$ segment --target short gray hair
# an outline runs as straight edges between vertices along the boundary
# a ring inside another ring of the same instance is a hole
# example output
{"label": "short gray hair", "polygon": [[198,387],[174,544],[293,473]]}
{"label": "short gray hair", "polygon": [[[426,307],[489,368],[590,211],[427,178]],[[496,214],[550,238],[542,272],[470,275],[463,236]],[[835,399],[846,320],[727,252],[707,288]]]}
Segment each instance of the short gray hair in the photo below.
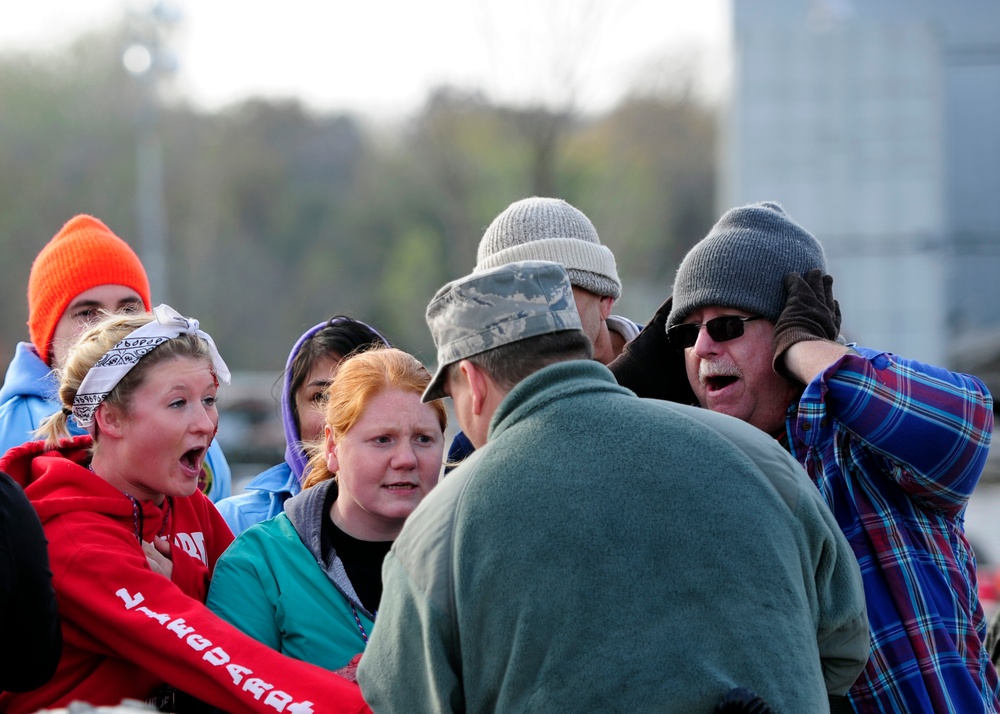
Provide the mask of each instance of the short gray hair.
{"label": "short gray hair", "polygon": [[[551,364],[563,361],[593,359],[593,347],[591,341],[582,330],[570,330],[531,337],[516,343],[503,345],[467,358],[471,362],[486,372],[501,389],[508,392],[522,380]],[[448,365],[449,375],[454,376],[458,363]]]}

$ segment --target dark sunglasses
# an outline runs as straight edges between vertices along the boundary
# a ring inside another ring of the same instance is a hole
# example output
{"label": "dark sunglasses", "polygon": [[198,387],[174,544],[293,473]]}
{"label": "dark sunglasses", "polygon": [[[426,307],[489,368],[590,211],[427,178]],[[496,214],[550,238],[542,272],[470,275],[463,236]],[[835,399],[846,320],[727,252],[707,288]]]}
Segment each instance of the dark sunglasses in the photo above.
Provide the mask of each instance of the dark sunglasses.
{"label": "dark sunglasses", "polygon": [[668,340],[675,349],[680,350],[693,347],[697,340],[700,328],[704,326],[712,339],[717,342],[726,342],[743,336],[745,330],[744,323],[751,321],[762,319],[762,316],[753,316],[747,317],[731,315],[718,317],[710,320],[705,323],[689,323],[676,325],[666,330]]}

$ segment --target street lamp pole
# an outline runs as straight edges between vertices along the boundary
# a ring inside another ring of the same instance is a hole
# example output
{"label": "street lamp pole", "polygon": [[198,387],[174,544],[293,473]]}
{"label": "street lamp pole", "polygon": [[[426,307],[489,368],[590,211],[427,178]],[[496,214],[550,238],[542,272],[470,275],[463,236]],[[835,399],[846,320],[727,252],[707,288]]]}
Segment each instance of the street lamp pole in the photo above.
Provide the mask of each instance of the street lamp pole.
{"label": "street lamp pole", "polygon": [[164,38],[169,25],[178,21],[178,14],[161,0],[130,11],[131,43],[122,56],[127,71],[140,83],[140,103],[136,118],[136,214],[139,238],[139,251],[150,281],[151,293],[156,296],[155,302],[169,302],[170,296],[167,250],[167,226],[163,174],[163,150],[159,124],[160,116],[158,90],[159,79],[176,70],[176,62],[172,54],[164,46]]}

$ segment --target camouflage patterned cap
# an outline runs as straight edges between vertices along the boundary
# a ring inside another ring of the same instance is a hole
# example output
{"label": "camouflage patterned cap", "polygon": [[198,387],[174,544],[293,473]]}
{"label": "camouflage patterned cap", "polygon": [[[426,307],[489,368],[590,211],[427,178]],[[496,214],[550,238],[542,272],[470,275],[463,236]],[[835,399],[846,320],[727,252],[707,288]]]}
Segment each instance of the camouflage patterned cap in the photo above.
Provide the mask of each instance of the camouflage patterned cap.
{"label": "camouflage patterned cap", "polygon": [[422,401],[426,402],[446,396],[443,387],[448,365],[498,347],[539,335],[582,328],[569,277],[560,263],[541,261],[521,261],[474,273],[445,285],[437,293],[428,306],[426,320],[438,351],[437,356],[438,367],[433,379],[423,394]]}

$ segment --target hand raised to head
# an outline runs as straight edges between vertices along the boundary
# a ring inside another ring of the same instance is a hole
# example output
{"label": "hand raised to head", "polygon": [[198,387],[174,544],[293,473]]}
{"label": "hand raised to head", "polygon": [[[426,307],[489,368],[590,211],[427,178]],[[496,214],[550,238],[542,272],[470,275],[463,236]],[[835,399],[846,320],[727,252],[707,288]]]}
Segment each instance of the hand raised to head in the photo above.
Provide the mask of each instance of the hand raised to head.
{"label": "hand raised to head", "polygon": [[800,342],[814,340],[836,341],[840,333],[841,315],[839,303],[834,299],[832,289],[833,277],[813,268],[803,275],[789,273],[784,280],[787,296],[785,304],[775,326],[773,341],[774,354],[773,367],[781,376],[790,377],[784,366],[784,354],[793,345]]}

